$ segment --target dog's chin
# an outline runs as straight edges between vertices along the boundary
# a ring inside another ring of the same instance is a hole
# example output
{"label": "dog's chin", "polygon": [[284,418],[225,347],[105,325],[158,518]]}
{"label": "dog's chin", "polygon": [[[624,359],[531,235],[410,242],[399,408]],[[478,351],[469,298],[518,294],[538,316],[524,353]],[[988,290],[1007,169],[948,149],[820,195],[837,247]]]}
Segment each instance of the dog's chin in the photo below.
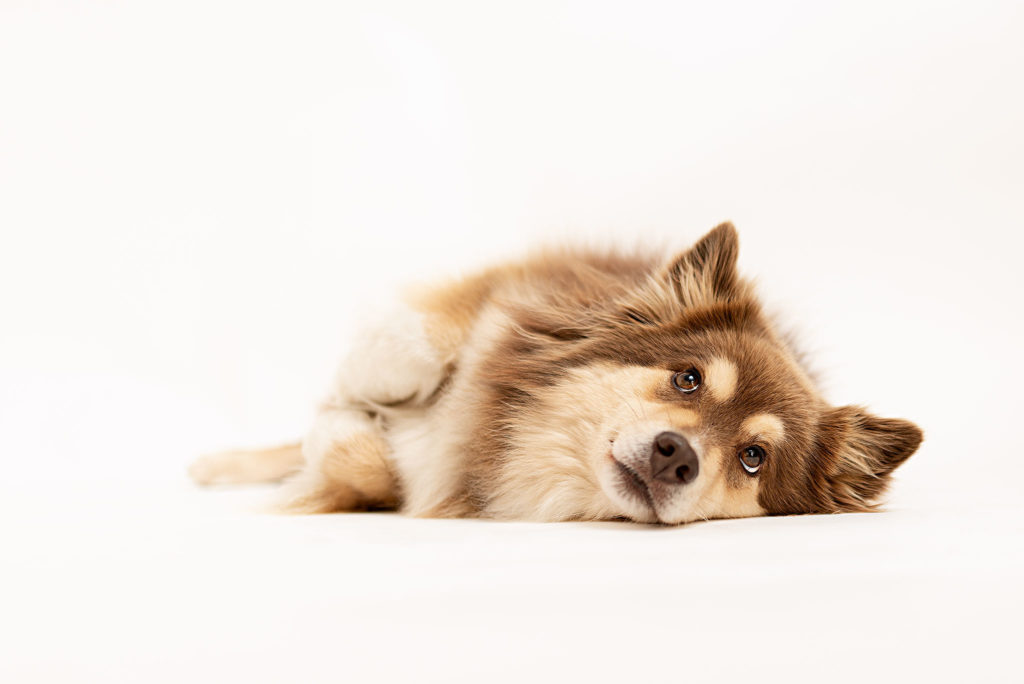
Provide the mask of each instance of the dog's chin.
{"label": "dog's chin", "polygon": [[648,486],[642,477],[634,470],[627,465],[619,461],[610,452],[605,458],[599,480],[605,494],[619,512],[620,517],[636,522],[647,523],[657,523],[662,522]]}

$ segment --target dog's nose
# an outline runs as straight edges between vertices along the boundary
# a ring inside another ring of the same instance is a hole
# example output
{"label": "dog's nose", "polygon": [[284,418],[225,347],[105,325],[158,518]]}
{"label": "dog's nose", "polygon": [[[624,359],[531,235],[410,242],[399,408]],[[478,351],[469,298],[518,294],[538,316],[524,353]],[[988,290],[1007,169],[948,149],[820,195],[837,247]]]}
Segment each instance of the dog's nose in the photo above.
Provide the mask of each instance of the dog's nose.
{"label": "dog's nose", "polygon": [[699,471],[699,463],[698,458],[686,439],[682,435],[675,432],[666,431],[657,435],[652,442],[650,461],[653,478],[666,484],[687,484],[696,479]]}

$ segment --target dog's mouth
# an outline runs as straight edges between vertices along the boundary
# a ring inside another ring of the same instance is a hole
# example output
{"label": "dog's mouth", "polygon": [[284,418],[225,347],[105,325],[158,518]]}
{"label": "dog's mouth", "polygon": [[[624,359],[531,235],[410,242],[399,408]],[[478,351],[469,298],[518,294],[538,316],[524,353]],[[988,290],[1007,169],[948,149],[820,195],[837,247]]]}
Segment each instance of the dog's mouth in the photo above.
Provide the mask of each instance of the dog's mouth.
{"label": "dog's mouth", "polygon": [[659,520],[658,513],[650,490],[644,479],[633,469],[611,456],[621,475],[620,482],[624,491],[633,498],[643,502],[651,511],[657,520]]}

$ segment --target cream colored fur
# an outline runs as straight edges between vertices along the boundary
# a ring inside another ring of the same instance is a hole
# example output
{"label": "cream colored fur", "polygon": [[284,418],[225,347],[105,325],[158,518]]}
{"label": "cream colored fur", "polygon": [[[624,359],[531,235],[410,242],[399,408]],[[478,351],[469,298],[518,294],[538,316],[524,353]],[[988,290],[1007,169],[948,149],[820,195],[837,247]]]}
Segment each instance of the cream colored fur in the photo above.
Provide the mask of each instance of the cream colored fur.
{"label": "cream colored fur", "polygon": [[[755,480],[737,489],[726,485],[718,462],[726,457],[719,450],[703,451],[698,414],[685,408],[671,407],[650,397],[653,388],[668,381],[666,371],[604,364],[578,369],[544,395],[536,407],[516,421],[515,443],[484,511],[488,517],[544,521],[609,519],[624,516],[639,521],[676,523],[699,519],[761,515]],[[394,497],[401,495],[403,513],[415,516],[446,515],[445,503],[455,496],[469,456],[461,448],[474,421],[475,387],[461,378],[472,377],[508,324],[507,317],[495,307],[482,311],[454,361],[461,370],[448,390],[435,401],[430,402],[444,377],[445,361],[424,332],[422,315],[403,306],[372,328],[343,360],[331,392],[302,443],[303,469],[286,483],[282,496],[285,509],[306,512],[360,506],[359,483],[353,484],[353,470],[384,467],[375,459],[345,454],[348,470],[327,467],[330,458],[354,439],[380,439],[386,446],[386,460],[396,477]],[[614,457],[642,470],[651,437],[666,429],[682,432],[701,454],[702,475],[694,486],[667,494],[671,501],[657,517],[634,501],[616,495]],[[251,482],[257,475],[238,466],[245,452],[234,452],[201,460],[205,482]],[[725,390],[716,396],[727,399],[736,383],[736,368],[729,360],[717,359],[714,377]]]}
{"label": "cream colored fur", "polygon": [[[672,257],[556,251],[495,267],[463,279],[415,290],[357,333],[302,445],[253,452],[231,452],[205,457],[192,466],[192,476],[204,485],[286,479],[283,507],[303,513],[397,507],[413,516],[470,516],[543,521],[616,519],[669,523],[779,513],[869,509],[872,498],[883,490],[889,473],[918,447],[921,431],[905,420],[876,418],[853,407],[828,408],[756,302],[751,286],[735,273],[738,239],[731,224],[721,224],[687,250]],[[762,461],[754,468],[741,466],[738,458],[756,446]],[[673,379],[691,367],[698,386],[682,389]]]}

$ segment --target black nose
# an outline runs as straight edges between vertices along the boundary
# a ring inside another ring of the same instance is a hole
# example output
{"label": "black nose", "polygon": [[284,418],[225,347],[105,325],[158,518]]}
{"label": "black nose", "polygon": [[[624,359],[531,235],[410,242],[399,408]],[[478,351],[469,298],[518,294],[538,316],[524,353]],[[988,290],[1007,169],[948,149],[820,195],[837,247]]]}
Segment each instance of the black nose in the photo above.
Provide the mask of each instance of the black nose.
{"label": "black nose", "polygon": [[699,471],[698,457],[684,437],[678,433],[666,431],[657,435],[652,442],[650,459],[652,476],[657,480],[669,484],[687,484],[696,479]]}

